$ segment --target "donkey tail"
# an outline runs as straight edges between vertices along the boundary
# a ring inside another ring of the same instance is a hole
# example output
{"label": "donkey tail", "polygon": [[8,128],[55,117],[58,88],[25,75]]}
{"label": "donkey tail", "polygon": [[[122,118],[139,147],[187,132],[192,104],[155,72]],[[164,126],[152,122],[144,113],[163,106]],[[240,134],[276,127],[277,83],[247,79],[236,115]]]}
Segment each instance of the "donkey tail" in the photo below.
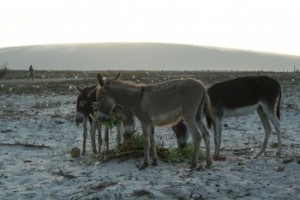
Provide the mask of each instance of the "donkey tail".
{"label": "donkey tail", "polygon": [[212,124],[216,123],[215,122],[212,114],[211,108],[211,104],[210,99],[207,92],[206,94],[205,92],[204,99],[205,97],[204,106],[204,111],[206,115],[206,119],[208,128],[210,129]]}
{"label": "donkey tail", "polygon": [[276,114],[277,117],[280,121],[280,116],[281,118],[280,113],[280,106],[282,94],[281,87],[279,84],[279,95],[277,103]]}

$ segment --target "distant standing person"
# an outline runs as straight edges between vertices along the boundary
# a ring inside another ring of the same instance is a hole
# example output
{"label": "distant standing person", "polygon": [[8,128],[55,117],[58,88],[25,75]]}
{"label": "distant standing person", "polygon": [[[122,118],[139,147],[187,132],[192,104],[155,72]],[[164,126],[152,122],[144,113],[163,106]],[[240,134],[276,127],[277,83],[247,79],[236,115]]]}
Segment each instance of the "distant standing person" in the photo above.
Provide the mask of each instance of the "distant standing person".
{"label": "distant standing person", "polygon": [[31,64],[29,68],[28,80],[31,78],[33,81],[33,75],[34,77],[33,72],[34,71],[33,68]]}

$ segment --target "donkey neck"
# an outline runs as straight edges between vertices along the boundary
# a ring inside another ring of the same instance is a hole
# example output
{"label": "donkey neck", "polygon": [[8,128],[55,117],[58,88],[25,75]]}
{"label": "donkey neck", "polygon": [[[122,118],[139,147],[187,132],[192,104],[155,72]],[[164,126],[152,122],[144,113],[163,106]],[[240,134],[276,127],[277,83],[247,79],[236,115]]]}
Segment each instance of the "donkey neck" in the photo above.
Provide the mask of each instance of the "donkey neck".
{"label": "donkey neck", "polygon": [[98,84],[94,84],[96,85],[91,85],[93,86],[88,87],[89,95],[89,100],[92,102],[96,102],[97,101],[96,98],[97,91],[98,87]]}
{"label": "donkey neck", "polygon": [[116,84],[114,88],[115,100],[117,104],[120,104],[133,111],[139,108],[143,94],[144,88],[142,85],[138,85],[134,86],[126,84],[118,83],[120,84]]}
{"label": "donkey neck", "polygon": [[97,90],[93,90],[90,94],[90,98],[91,102],[95,102],[98,100],[96,98]]}

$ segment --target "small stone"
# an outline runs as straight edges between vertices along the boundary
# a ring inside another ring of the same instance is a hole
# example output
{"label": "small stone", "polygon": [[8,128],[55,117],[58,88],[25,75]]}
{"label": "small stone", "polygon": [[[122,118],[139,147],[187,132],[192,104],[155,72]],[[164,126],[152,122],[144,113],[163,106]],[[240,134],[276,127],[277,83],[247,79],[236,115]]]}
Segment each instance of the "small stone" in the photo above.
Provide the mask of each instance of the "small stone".
{"label": "small stone", "polygon": [[278,172],[282,172],[286,169],[285,168],[280,166],[278,167],[277,167],[276,171]]}
{"label": "small stone", "polygon": [[247,192],[246,191],[245,196],[251,196],[252,193],[251,192]]}
{"label": "small stone", "polygon": [[77,147],[73,147],[70,151],[71,158],[72,157],[79,157],[80,155],[80,149]]}
{"label": "small stone", "polygon": [[144,196],[151,195],[151,192],[145,189],[141,189],[139,190],[134,190],[133,194],[134,196],[139,197]]}

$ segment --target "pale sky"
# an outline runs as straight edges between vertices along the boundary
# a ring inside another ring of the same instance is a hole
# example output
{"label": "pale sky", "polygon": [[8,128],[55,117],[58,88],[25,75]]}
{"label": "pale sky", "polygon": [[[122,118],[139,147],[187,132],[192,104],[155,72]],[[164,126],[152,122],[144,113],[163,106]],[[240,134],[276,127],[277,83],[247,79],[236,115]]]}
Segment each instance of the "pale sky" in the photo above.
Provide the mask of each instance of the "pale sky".
{"label": "pale sky", "polygon": [[0,0],[0,48],[14,46],[44,44],[102,42],[147,42],[166,43],[187,44],[259,51],[297,55],[300,55],[300,0],[294,0],[165,0]]}

